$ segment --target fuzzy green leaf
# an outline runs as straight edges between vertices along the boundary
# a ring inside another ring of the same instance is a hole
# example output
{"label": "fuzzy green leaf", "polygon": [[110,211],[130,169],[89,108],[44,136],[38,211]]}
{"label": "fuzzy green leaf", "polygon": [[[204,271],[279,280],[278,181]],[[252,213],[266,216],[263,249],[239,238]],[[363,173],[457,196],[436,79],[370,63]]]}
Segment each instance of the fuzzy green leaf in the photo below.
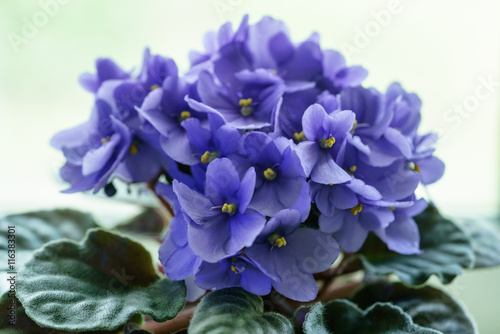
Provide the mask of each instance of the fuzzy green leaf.
{"label": "fuzzy green leaf", "polygon": [[245,334],[261,333],[264,334],[284,334],[293,333],[293,327],[291,323],[287,318],[280,314],[269,312],[264,313],[263,302],[261,297],[251,294],[240,288],[228,288],[212,292],[202,299],[195,312],[191,321],[188,331],[191,334],[230,334],[234,333]]}
{"label": "fuzzy green leaf", "polygon": [[113,330],[124,324],[135,314],[148,314],[156,321],[163,322],[176,316],[184,304],[186,289],[183,282],[176,282],[159,278],[154,269],[150,254],[139,244],[125,237],[99,229],[94,229],[89,231],[84,240],[78,243],[69,240],[49,243],[40,250],[34,253],[33,257],[19,274],[17,280],[17,296],[24,306],[27,315],[41,326],[70,331]]}
{"label": "fuzzy green leaf", "polygon": [[414,323],[427,328],[432,328],[447,334],[473,334],[477,333],[476,325],[465,309],[454,299],[443,291],[430,286],[423,287],[419,289],[407,287],[400,283],[388,283],[384,282],[370,285],[357,292],[352,300],[360,307],[364,309],[377,302],[390,302],[400,307],[412,317]]}
{"label": "fuzzy green leaf", "polygon": [[391,251],[379,240],[372,235],[360,251],[360,257],[366,270],[372,274],[384,276],[391,274],[395,274],[404,282],[411,285],[420,285],[426,282],[429,277],[434,274],[445,284],[450,283],[454,278],[462,273],[464,268],[470,268],[474,261],[474,253],[469,239],[465,233],[451,221],[442,217],[434,206],[430,205],[425,211],[415,218],[420,232],[420,247],[423,253],[416,255],[403,255]]}
{"label": "fuzzy green leaf", "polygon": [[[0,334],[71,334],[75,332],[62,331],[50,328],[43,328],[38,325],[26,315],[24,308],[17,298],[11,296],[6,292],[0,299],[0,314],[5,315],[5,316],[0,317]],[[111,331],[101,331],[81,332],[81,334],[115,334],[121,332],[121,327],[120,329]]]}
{"label": "fuzzy green leaf", "polygon": [[117,226],[114,229],[120,232],[134,234],[144,234],[151,235],[156,237],[161,234],[165,227],[165,221],[158,209],[152,208],[147,208],[136,216],[131,218]]}
{"label": "fuzzy green leaf", "polygon": [[475,219],[473,220],[463,220],[458,223],[465,233],[469,236],[473,250],[474,250],[475,258],[474,268],[483,268],[492,267],[500,265],[500,226],[498,220],[489,219],[491,220],[484,219],[480,220]]}
{"label": "fuzzy green leaf", "polygon": [[[5,232],[0,235],[0,253],[7,254],[8,240],[8,227],[13,225],[15,233],[15,261],[14,268],[9,268],[7,260],[0,262],[0,272],[17,271],[31,258],[33,251],[41,247],[47,242],[64,238],[74,240],[80,240],[84,237],[87,230],[97,226],[91,215],[73,210],[64,209],[60,210],[31,212],[27,213],[11,215],[0,218],[0,230]],[[6,281],[1,281],[0,294],[8,289],[4,282]]]}
{"label": "fuzzy green leaf", "polygon": [[399,334],[403,333],[414,334],[437,334],[441,332],[421,327],[413,323],[412,318],[399,307],[386,303],[378,303],[373,305],[364,311],[351,302],[346,300],[334,300],[325,305],[318,303],[314,305],[306,316],[303,329],[305,334],[358,334],[362,333],[379,334]]}

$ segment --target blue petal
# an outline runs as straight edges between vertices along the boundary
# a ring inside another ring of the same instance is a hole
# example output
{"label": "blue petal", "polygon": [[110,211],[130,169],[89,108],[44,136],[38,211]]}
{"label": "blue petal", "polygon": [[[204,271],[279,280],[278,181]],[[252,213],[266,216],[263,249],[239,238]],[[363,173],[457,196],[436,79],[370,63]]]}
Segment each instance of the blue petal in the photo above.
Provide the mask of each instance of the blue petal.
{"label": "blue petal", "polygon": [[359,214],[359,218],[358,222],[359,222],[361,226],[367,230],[372,231],[382,228],[386,228],[390,223],[394,221],[394,214],[392,210],[388,208],[366,208]]}
{"label": "blue petal", "polygon": [[326,233],[316,230],[308,228],[301,228],[285,238],[287,243],[286,245],[281,247],[288,257],[292,258],[300,270],[307,273],[316,273],[328,270],[338,257],[339,253],[339,245],[333,238]]}
{"label": "blue petal", "polygon": [[[216,159],[209,164],[207,168],[205,193],[214,205],[222,206],[227,201],[237,201],[237,193],[240,188],[240,179],[236,169],[232,162],[226,158],[222,158],[220,159]],[[238,203],[226,203],[228,204],[240,204]]]}
{"label": "blue petal", "polygon": [[412,146],[409,138],[405,136],[399,131],[395,129],[391,128],[389,128],[385,130],[384,136],[387,140],[389,142],[396,146],[401,153],[406,159],[410,159],[412,154]]}
{"label": "blue petal", "polygon": [[258,295],[266,295],[270,293],[272,288],[271,279],[266,275],[252,265],[248,265],[245,269],[241,274],[241,279],[240,283],[242,288],[251,293]]}
{"label": "blue petal", "polygon": [[214,263],[203,262],[198,272],[195,277],[195,283],[201,288],[207,290],[215,288],[223,288],[228,287],[225,283],[229,280],[230,272],[231,265],[229,261],[225,260],[221,260],[220,262]]}
{"label": "blue petal", "polygon": [[307,302],[315,299],[318,292],[318,288],[315,280],[312,274],[308,274],[302,272],[296,268],[292,268],[296,270],[293,270],[290,268],[284,272],[282,277],[282,281],[273,281],[273,286],[279,293],[288,298],[301,302]]}
{"label": "blue petal", "polygon": [[212,210],[213,204],[208,198],[201,194],[191,189],[182,183],[181,183],[174,179],[173,183],[173,187],[174,191],[178,198],[180,204],[184,212],[194,221],[199,224],[205,224],[215,217],[223,213],[219,210]]}
{"label": "blue petal", "polygon": [[170,237],[170,233],[168,231],[159,250],[159,257],[160,261],[164,266],[164,271],[168,278],[174,280],[182,280],[196,273],[201,263],[201,259],[195,255],[188,245],[181,247],[175,245]]}
{"label": "blue petal", "polygon": [[254,193],[255,183],[256,177],[254,168],[249,168],[241,180],[240,188],[239,188],[236,196],[238,200],[238,210],[241,214],[245,212],[251,200]]}
{"label": "blue petal", "polygon": [[355,216],[349,212],[345,216],[345,220],[342,228],[334,233],[335,238],[340,245],[343,251],[350,253],[358,251],[361,247],[366,239],[368,231],[359,224]]}
{"label": "blue petal", "polygon": [[215,146],[219,152],[221,156],[227,156],[232,153],[236,152],[238,148],[238,144],[241,137],[240,133],[237,129],[230,125],[222,125],[214,134],[213,141]]}
{"label": "blue petal", "polygon": [[442,177],[444,173],[445,167],[444,163],[439,159],[433,156],[425,159],[419,160],[415,162],[420,168],[419,175],[423,184],[426,185],[431,184],[437,181]]}
{"label": "blue petal", "polygon": [[188,241],[193,252],[205,261],[214,263],[225,257],[235,254],[239,249],[231,253],[226,252],[223,245],[231,239],[230,216],[227,214],[219,214],[209,223],[201,225],[194,223],[190,223],[188,227]]}
{"label": "blue petal", "polygon": [[310,141],[315,141],[323,138],[323,126],[322,128],[323,121],[327,116],[326,112],[322,106],[318,104],[314,104],[306,109],[302,118],[302,126],[305,137]]}
{"label": "blue petal", "polygon": [[182,128],[180,126],[178,131],[173,131],[168,134],[168,137],[161,137],[160,140],[161,146],[165,153],[173,159],[183,164],[190,165],[194,165],[200,163],[200,158],[196,156],[196,152],[194,152],[186,133],[186,131]]}
{"label": "blue petal", "polygon": [[296,146],[295,151],[300,160],[303,169],[306,176],[310,176],[313,169],[317,163],[319,158],[322,151],[316,142],[307,141],[303,142]]}
{"label": "blue petal", "polygon": [[90,151],[83,157],[82,166],[82,172],[84,176],[92,174],[97,172],[104,168],[112,156],[120,141],[120,136],[117,134],[113,134],[110,138],[110,140],[99,147],[95,149]]}
{"label": "blue petal", "polygon": [[341,184],[342,185],[333,185],[332,187],[330,200],[335,208],[340,209],[349,209],[353,207],[358,204],[358,199],[355,193],[345,185]]}
{"label": "blue petal", "polygon": [[414,220],[403,216],[404,217],[397,217],[395,221],[391,223],[388,227],[384,229],[376,230],[375,232],[380,239],[385,242],[390,250],[406,255],[423,253],[422,252],[419,247],[420,241],[420,236],[418,228]]}
{"label": "blue petal", "polygon": [[230,237],[224,242],[224,252],[228,255],[233,254],[245,247],[250,247],[259,234],[260,234],[266,223],[265,217],[258,212],[248,209],[243,216],[242,214],[237,214],[230,219]]}
{"label": "blue petal", "polygon": [[186,134],[188,138],[190,143],[200,155],[204,153],[209,150],[211,138],[211,134],[209,130],[201,126],[200,120],[192,117],[190,117],[182,122],[181,125],[186,131]]}
{"label": "blue petal", "polygon": [[319,153],[319,158],[311,173],[311,180],[318,183],[327,184],[338,184],[346,182],[353,178],[342,168],[336,164],[328,150],[324,150]]}

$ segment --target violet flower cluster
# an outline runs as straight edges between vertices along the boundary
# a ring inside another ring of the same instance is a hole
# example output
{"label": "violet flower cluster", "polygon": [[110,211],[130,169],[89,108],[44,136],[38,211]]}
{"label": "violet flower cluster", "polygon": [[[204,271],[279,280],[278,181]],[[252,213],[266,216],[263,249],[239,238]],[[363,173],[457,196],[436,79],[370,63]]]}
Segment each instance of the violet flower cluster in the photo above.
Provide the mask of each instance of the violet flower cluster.
{"label": "violet flower cluster", "polygon": [[339,247],[345,252],[358,252],[371,231],[393,251],[404,254],[419,254],[419,233],[413,217],[426,207],[426,202],[414,196],[417,185],[434,183],[442,176],[445,165],[433,155],[436,134],[417,134],[420,121],[421,100],[415,94],[407,92],[396,82],[383,92],[361,86],[368,72],[360,66],[348,66],[339,51],[321,49],[317,33],[300,43],[292,43],[286,25],[268,16],[251,26],[246,16],[235,31],[229,23],[205,36],[205,51],[190,53],[191,68],[181,76],[173,59],[145,52],[142,67],[138,74],[124,70],[110,59],[97,59],[95,74],[83,74],[80,79],[81,85],[95,96],[94,108],[88,122],[57,134],[51,144],[63,152],[67,160],[60,174],[70,185],[66,192],[111,190],[114,178],[130,183],[150,182],[165,174],[170,183],[156,183],[156,192],[172,205],[175,213],[158,255],[169,279],[192,281],[203,290],[237,286],[257,295],[267,295],[273,288],[286,297],[300,301],[314,300],[318,290],[313,274],[327,270],[339,256]]}

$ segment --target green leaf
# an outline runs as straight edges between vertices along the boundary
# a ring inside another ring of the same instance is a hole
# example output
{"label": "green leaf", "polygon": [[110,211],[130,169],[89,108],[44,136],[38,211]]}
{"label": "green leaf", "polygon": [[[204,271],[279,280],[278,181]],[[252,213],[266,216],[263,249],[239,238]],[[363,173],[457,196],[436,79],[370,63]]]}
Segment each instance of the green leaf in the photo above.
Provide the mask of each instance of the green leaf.
{"label": "green leaf", "polygon": [[51,329],[45,329],[40,327],[27,316],[20,302],[14,297],[8,295],[6,292],[0,299],[0,311],[1,315],[0,320],[0,334],[65,334],[70,333],[65,331],[59,331]]}
{"label": "green leaf", "polygon": [[[2,315],[0,318],[0,334],[71,334],[75,332],[62,331],[49,328],[43,328],[38,325],[26,315],[24,308],[17,298],[11,296],[6,292],[0,299],[0,314]],[[112,334],[119,333],[120,329],[113,331],[102,331],[82,332],[82,334]],[[12,318],[8,317],[12,314]],[[13,324],[9,322],[13,320]]]}
{"label": "green leaf", "polygon": [[306,316],[303,329],[305,334],[358,334],[362,333],[379,334],[399,334],[403,333],[416,334],[438,334],[439,332],[429,329],[423,328],[413,323],[412,318],[399,307],[386,303],[378,303],[373,305],[364,311],[359,308],[352,302],[345,300],[334,300],[325,305],[318,303],[314,305]]}
{"label": "green leaf", "polygon": [[165,279],[159,279],[152,264],[151,257],[144,247],[128,238],[99,229],[94,229],[89,231],[84,240],[78,243],[69,240],[49,243],[36,253],[19,274],[17,280],[17,296],[24,306],[28,316],[41,326],[70,331],[103,330],[112,330],[126,323],[136,313],[149,314],[155,321],[163,322],[176,316],[184,304],[186,289],[183,281],[175,282]]}
{"label": "green leaf", "polygon": [[467,235],[451,221],[442,217],[434,206],[430,205],[425,211],[415,218],[420,232],[420,247],[423,253],[416,255],[403,255],[391,251],[379,240],[372,235],[360,251],[360,257],[366,270],[371,274],[384,276],[395,273],[403,282],[412,285],[422,285],[433,273],[445,284],[450,283],[456,276],[461,274],[464,268],[470,268],[474,261],[474,254]]}
{"label": "green leaf", "polygon": [[459,222],[459,225],[468,236],[475,254],[475,259],[474,268],[481,268],[492,267],[500,265],[500,229],[498,220],[487,220],[484,219],[480,220],[464,220]]}
{"label": "green leaf", "polygon": [[271,334],[282,334],[293,333],[293,327],[290,321],[281,314],[269,312],[264,313],[263,302],[261,297],[251,294],[240,288],[228,288],[212,292],[202,299],[195,312],[191,321],[188,331],[191,334],[222,334],[229,333],[250,334],[254,333]]}
{"label": "green leaf", "polygon": [[[73,210],[55,210],[53,211],[40,211],[21,214],[10,215],[0,219],[0,230],[5,233],[0,234],[0,253],[7,254],[8,241],[7,240],[8,236],[7,232],[9,226],[14,226],[15,234],[15,264],[13,269],[8,266],[7,260],[0,262],[0,272],[13,271],[17,271],[21,269],[25,262],[31,258],[33,251],[41,247],[47,242],[64,238],[75,240],[79,240],[83,238],[88,229],[97,227],[91,215]],[[7,290],[5,282],[2,282],[0,293]]]}
{"label": "green leaf", "polygon": [[357,292],[352,299],[358,306],[364,309],[377,302],[390,302],[400,307],[413,318],[413,322],[423,327],[432,328],[447,334],[473,334],[477,333],[476,325],[465,309],[454,299],[443,291],[430,286],[416,289],[407,287],[400,283],[388,283],[384,282],[370,285]]}
{"label": "green leaf", "polygon": [[161,234],[161,233],[165,227],[164,223],[165,221],[158,209],[152,208],[147,208],[142,212],[138,215],[130,219],[115,227],[116,230],[125,233],[148,234],[156,237]]}

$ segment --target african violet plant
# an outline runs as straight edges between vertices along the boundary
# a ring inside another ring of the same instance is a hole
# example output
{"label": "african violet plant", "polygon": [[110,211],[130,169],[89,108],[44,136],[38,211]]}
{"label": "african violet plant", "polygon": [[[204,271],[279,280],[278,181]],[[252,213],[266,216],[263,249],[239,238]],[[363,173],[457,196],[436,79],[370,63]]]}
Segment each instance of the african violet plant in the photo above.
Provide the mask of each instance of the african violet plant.
{"label": "african violet plant", "polygon": [[[191,69],[181,76],[172,59],[145,51],[141,72],[126,71],[109,58],[97,59],[95,73],[81,75],[80,84],[96,97],[89,121],[53,136],[51,144],[62,151],[67,160],[59,174],[69,184],[66,193],[93,191],[115,196],[117,182],[145,184],[159,205],[111,231],[99,228],[89,215],[73,211],[38,212],[5,217],[0,224],[17,228],[18,273],[15,294],[9,290],[1,300],[3,333],[65,333],[70,332],[123,333],[173,332],[216,333],[476,333],[475,325],[461,305],[443,291],[423,284],[434,274],[444,283],[449,283],[466,268],[495,266],[500,263],[499,236],[492,227],[469,222],[458,225],[440,216],[435,206],[416,196],[415,188],[436,182],[444,173],[444,164],[433,155],[437,135],[419,133],[421,100],[395,82],[384,92],[361,86],[368,72],[360,66],[348,66],[338,51],[321,49],[317,33],[299,44],[293,43],[284,24],[267,16],[251,26],[246,16],[235,31],[229,23],[205,36],[205,51],[190,53]],[[143,233],[157,238],[160,267],[140,243],[124,235]],[[165,234],[163,210],[172,216]]]}

